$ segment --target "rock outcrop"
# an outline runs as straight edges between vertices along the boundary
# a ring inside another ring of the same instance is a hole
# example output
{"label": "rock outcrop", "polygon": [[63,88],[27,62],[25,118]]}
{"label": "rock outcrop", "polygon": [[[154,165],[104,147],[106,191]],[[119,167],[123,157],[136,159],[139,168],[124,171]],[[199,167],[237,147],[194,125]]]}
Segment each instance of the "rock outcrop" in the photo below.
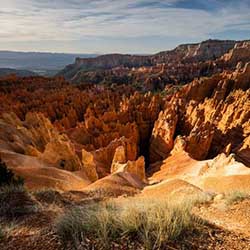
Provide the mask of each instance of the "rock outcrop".
{"label": "rock outcrop", "polygon": [[[245,164],[250,165],[248,154],[249,134],[249,122],[250,114],[249,110],[250,104],[250,64],[248,63],[243,67],[232,72],[224,72],[208,78],[196,80],[185,86],[172,96],[165,109],[160,115],[156,122],[153,130],[150,151],[152,162],[165,159],[174,146],[173,142],[175,135],[181,135],[185,141],[185,149],[194,159],[201,160],[215,156],[223,152],[227,147],[227,154],[231,152],[235,153],[237,158],[242,160]],[[170,109],[171,105],[176,108]]]}
{"label": "rock outcrop", "polygon": [[25,121],[22,122],[13,112],[9,114],[3,114],[3,118],[0,123],[1,124],[0,139],[4,149],[13,151],[17,153],[20,153],[37,157],[51,164],[56,167],[71,171],[81,170],[82,166],[80,161],[75,152],[73,145],[69,140],[66,135],[60,135],[50,122],[49,120],[45,118],[42,114],[32,113],[27,113]]}
{"label": "rock outcrop", "polygon": [[[145,56],[131,55],[114,54],[102,55],[95,58],[76,58],[75,63],[71,65],[69,65],[58,74],[63,76],[76,82],[79,82],[79,78],[82,79],[86,78],[90,80],[99,82],[109,75],[113,75],[112,79],[113,81],[117,80],[117,76],[122,75],[118,72],[126,70],[126,74],[122,74],[123,81],[129,80],[128,73],[127,71],[133,72],[134,68],[147,67],[153,67],[160,64],[179,63],[185,62],[186,63],[192,63],[209,61],[220,57],[233,48],[237,41],[208,40],[203,42],[195,44],[187,44],[181,45],[174,49],[175,50],[161,52],[154,55]],[[87,72],[92,72],[90,73],[84,74]],[[110,69],[115,71],[109,71]],[[97,74],[93,73],[97,71]]]}
{"label": "rock outcrop", "polygon": [[23,122],[13,113],[3,114],[0,120],[0,156],[13,171],[24,178],[26,186],[31,189],[44,188],[55,188],[63,191],[72,189],[79,190],[83,188],[90,183],[85,171],[79,158],[76,154],[74,147],[66,135],[60,135],[58,131],[54,128],[50,121],[41,114],[35,113],[27,113],[26,118]]}
{"label": "rock outcrop", "polygon": [[146,181],[145,166],[145,161],[143,156],[139,157],[136,161],[127,161],[125,155],[125,151],[123,146],[117,148],[114,156],[111,168],[111,173],[126,172],[127,172],[136,176],[142,181]]}
{"label": "rock outcrop", "polygon": [[250,54],[250,41],[243,41],[245,42],[240,42],[236,44],[235,44],[234,48],[229,51],[229,52],[222,56],[222,60],[226,62],[229,65],[236,65],[239,63],[244,63],[249,62]]}
{"label": "rock outcrop", "polygon": [[82,158],[84,169],[88,169],[87,173],[90,173],[89,177],[93,180],[97,178],[101,178],[106,176],[110,174],[113,163],[114,162],[119,158],[118,154],[120,149],[123,148],[124,152],[123,159],[124,157],[124,162],[126,162],[130,160],[133,161],[137,158],[138,153],[138,149],[136,144],[135,144],[130,140],[123,137],[119,138],[121,139],[117,139],[111,142],[108,146],[100,148],[96,150],[88,152],[87,151],[83,149],[82,152]]}
{"label": "rock outcrop", "polygon": [[171,151],[174,145],[174,138],[178,117],[176,107],[175,105],[168,107],[163,111],[159,114],[158,120],[155,122],[154,129],[153,128],[150,144],[150,161],[152,162],[156,162],[156,161],[165,159],[170,151]]}

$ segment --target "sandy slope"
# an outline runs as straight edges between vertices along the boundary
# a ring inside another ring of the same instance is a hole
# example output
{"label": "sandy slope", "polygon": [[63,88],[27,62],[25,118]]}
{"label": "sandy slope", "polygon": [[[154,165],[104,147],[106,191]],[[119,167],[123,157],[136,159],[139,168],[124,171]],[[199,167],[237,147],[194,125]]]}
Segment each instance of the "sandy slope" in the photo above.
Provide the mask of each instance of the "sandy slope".
{"label": "sandy slope", "polygon": [[62,191],[77,190],[81,190],[85,187],[90,184],[90,181],[82,174],[78,172],[75,173],[56,168],[54,166],[44,162],[36,157],[34,157],[7,151],[2,151],[0,154],[2,158],[9,167],[18,175],[24,178],[25,184],[28,188],[32,190],[37,189],[51,188],[56,189]]}

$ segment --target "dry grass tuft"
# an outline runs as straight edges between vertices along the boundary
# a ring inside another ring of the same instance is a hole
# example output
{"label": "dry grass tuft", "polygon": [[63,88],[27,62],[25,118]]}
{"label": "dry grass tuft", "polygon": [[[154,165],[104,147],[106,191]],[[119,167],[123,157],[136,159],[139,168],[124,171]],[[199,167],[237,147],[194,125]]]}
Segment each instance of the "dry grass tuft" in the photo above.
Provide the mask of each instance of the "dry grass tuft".
{"label": "dry grass tuft", "polygon": [[175,201],[132,198],[125,198],[83,207],[78,207],[68,212],[59,219],[56,225],[56,231],[63,242],[70,242],[76,247],[87,237],[94,237],[100,244],[102,248],[110,249],[110,244],[113,240],[119,243],[119,240],[126,238],[135,238],[143,245],[145,249],[158,249],[167,242],[178,238],[186,230],[192,228],[195,222],[195,218],[190,213],[195,201]]}
{"label": "dry grass tuft", "polygon": [[51,189],[43,189],[39,190],[32,192],[33,195],[37,201],[48,204],[54,204],[59,203],[60,205],[63,201],[63,199],[61,195],[58,191]]}
{"label": "dry grass tuft", "polygon": [[247,198],[250,198],[250,193],[246,191],[242,191],[236,190],[237,191],[233,191],[231,192],[225,193],[225,198],[227,206],[228,205],[230,205],[236,202],[241,201]]}

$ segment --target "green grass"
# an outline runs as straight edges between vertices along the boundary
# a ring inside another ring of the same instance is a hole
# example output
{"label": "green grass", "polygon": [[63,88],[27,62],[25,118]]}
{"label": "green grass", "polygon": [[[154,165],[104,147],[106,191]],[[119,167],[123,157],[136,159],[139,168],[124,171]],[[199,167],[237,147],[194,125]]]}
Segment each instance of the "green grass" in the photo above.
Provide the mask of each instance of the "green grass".
{"label": "green grass", "polygon": [[131,238],[138,240],[145,249],[159,249],[168,241],[177,239],[185,231],[193,227],[195,220],[191,213],[193,202],[172,202],[165,200],[150,200],[131,198],[127,198],[119,201],[113,200],[108,202],[75,208],[63,215],[56,224],[56,231],[60,238],[65,243],[70,242],[75,248],[87,237],[92,237],[99,242],[102,248],[110,249],[110,243],[114,241],[119,243],[124,237],[128,239]]}

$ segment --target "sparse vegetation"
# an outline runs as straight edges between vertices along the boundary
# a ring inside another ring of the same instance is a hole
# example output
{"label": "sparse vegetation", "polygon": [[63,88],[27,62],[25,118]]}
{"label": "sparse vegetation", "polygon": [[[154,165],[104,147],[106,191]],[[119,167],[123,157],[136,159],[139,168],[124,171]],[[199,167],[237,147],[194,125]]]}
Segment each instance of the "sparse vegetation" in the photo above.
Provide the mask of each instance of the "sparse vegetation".
{"label": "sparse vegetation", "polygon": [[60,193],[58,191],[51,189],[43,189],[35,191],[32,193],[36,199],[37,200],[40,202],[45,202],[43,203],[51,204],[60,202],[62,198],[61,197]]}
{"label": "sparse vegetation", "polygon": [[8,168],[4,162],[0,158],[0,216],[13,217],[19,216],[21,215],[30,213],[36,211],[38,207],[35,202],[28,193],[24,187],[24,181],[21,177],[17,176]]}
{"label": "sparse vegetation", "polygon": [[37,204],[22,185],[5,185],[0,188],[0,216],[13,217],[15,217],[35,212],[39,209]]}
{"label": "sparse vegetation", "polygon": [[70,242],[76,247],[87,237],[95,237],[103,248],[110,249],[110,241],[118,241],[123,238],[136,238],[143,245],[145,249],[158,249],[168,241],[177,239],[185,230],[192,227],[195,220],[191,214],[192,202],[171,202],[163,200],[146,200],[140,199],[128,198],[121,201],[112,201],[76,208],[67,213],[60,218],[56,225],[56,230],[58,234],[63,242]]}
{"label": "sparse vegetation", "polygon": [[4,220],[5,219],[1,220],[0,229],[0,241],[3,240],[5,240],[9,238],[10,237],[11,237],[13,231],[16,230],[17,230],[20,225],[18,222],[18,220],[8,220],[10,219]]}
{"label": "sparse vegetation", "polygon": [[233,191],[231,192],[225,193],[225,198],[227,206],[228,205],[230,205],[236,202],[241,201],[249,197],[250,197],[250,196],[249,192],[236,190],[237,191]]}
{"label": "sparse vegetation", "polygon": [[7,167],[5,163],[0,159],[0,186],[9,185],[22,185],[24,184],[24,180],[20,177],[19,176],[15,176],[13,172],[9,169]]}

